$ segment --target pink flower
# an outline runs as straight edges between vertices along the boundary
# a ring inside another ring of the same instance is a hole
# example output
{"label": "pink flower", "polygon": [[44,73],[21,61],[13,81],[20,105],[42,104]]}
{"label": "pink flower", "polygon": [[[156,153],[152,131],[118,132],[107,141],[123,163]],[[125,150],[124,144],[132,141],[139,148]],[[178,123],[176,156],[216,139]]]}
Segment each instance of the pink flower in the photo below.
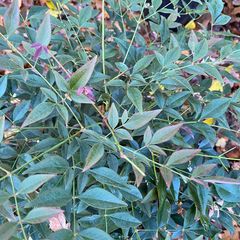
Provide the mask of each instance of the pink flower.
{"label": "pink flower", "polygon": [[36,42],[37,43],[34,43],[30,46],[33,48],[35,48],[34,59],[35,60],[37,60],[40,56],[43,51],[46,53],[48,53],[48,49],[47,46],[45,46],[41,44]]}
{"label": "pink flower", "polygon": [[88,97],[90,100],[95,101],[95,97],[93,92],[93,88],[88,86],[84,86],[86,87],[79,87],[77,90],[77,95],[81,95],[82,94]]}
{"label": "pink flower", "polygon": [[53,231],[55,232],[62,229],[69,229],[70,227],[70,223],[67,223],[66,220],[65,216],[63,212],[60,212],[60,213],[48,219],[49,223],[49,228]]}

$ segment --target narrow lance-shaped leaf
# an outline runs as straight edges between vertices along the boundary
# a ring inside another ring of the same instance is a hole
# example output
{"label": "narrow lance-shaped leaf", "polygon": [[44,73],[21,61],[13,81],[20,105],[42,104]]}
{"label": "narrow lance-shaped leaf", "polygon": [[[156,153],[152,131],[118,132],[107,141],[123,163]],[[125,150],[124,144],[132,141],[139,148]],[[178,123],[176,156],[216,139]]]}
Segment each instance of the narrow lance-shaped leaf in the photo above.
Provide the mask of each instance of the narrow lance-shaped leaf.
{"label": "narrow lance-shaped leaf", "polygon": [[5,119],[5,116],[0,116],[0,144],[2,142],[4,134]]}
{"label": "narrow lance-shaped leaf", "polygon": [[167,162],[168,167],[169,166],[181,164],[185,163],[189,161],[197,154],[202,150],[198,149],[184,149],[175,152],[170,156]]}
{"label": "narrow lance-shaped leaf", "polygon": [[1,97],[5,94],[7,87],[7,78],[8,80],[7,75],[6,75],[0,78],[0,97]]}
{"label": "narrow lance-shaped leaf", "polygon": [[87,204],[93,207],[100,209],[114,209],[124,207],[128,206],[127,205],[127,204],[108,191],[105,190],[97,187],[89,189],[80,196],[80,199]]}
{"label": "narrow lance-shaped leaf", "polygon": [[6,222],[8,223],[1,224],[0,227],[0,236],[2,240],[6,240],[10,239],[15,232],[17,228],[17,223],[13,222]]}
{"label": "narrow lance-shaped leaf", "polygon": [[54,109],[54,104],[47,102],[43,102],[36,106],[29,115],[28,115],[23,124],[22,127],[24,127],[41,120],[47,117],[51,114]]}
{"label": "narrow lance-shaped leaf", "polygon": [[24,174],[28,174],[45,173],[52,173],[56,174],[60,173],[64,173],[69,166],[68,162],[63,158],[57,155],[50,155],[41,161],[35,164],[30,166],[27,170],[22,173]]}
{"label": "narrow lance-shaped leaf", "polygon": [[194,52],[193,55],[193,61],[197,61],[197,60],[202,58],[206,56],[208,52],[208,44],[206,39],[201,40],[203,41],[198,42],[195,46]]}
{"label": "narrow lance-shaped leaf", "polygon": [[161,167],[160,170],[162,176],[168,188],[170,188],[173,178],[173,173],[169,169],[165,167]]}
{"label": "narrow lance-shaped leaf", "polygon": [[84,167],[83,172],[89,169],[99,161],[102,157],[104,153],[104,148],[103,144],[100,143],[98,144],[93,145],[93,146],[90,150],[86,159],[86,162]]}
{"label": "narrow lance-shaped leaf", "polygon": [[130,214],[127,212],[116,212],[118,213],[113,213],[109,215],[109,216],[114,223],[114,224],[120,228],[123,228],[136,227],[142,223],[138,220],[138,219],[134,217]]}
{"label": "narrow lance-shaped leaf", "polygon": [[110,108],[109,110],[108,117],[108,121],[111,127],[114,128],[117,126],[119,119],[119,117],[117,109],[114,103],[113,103]]}
{"label": "narrow lance-shaped leaf", "polygon": [[17,0],[13,0],[11,4],[7,10],[4,15],[4,23],[7,33],[9,36],[13,34],[15,32],[19,25],[19,1]]}
{"label": "narrow lance-shaped leaf", "polygon": [[84,87],[88,82],[92,75],[97,60],[97,56],[94,57],[94,58],[85,64],[73,74],[73,75],[70,79],[68,83],[69,85],[69,89],[72,90],[76,90],[80,87]]}
{"label": "narrow lance-shaped leaf", "polygon": [[0,190],[0,206],[6,202],[10,197],[10,196],[7,192],[3,191]]}
{"label": "narrow lance-shaped leaf", "polygon": [[43,207],[39,207],[41,208],[36,208],[30,211],[27,215],[23,220],[23,222],[34,224],[36,224],[41,223],[46,221],[50,218],[57,215],[58,214],[62,212],[63,212],[63,210],[55,208]]}
{"label": "narrow lance-shaped leaf", "polygon": [[155,55],[149,55],[145,56],[138,61],[137,62],[134,66],[133,69],[133,73],[136,73],[141,71],[149,66],[155,57]]}
{"label": "narrow lance-shaped leaf", "polygon": [[143,101],[141,92],[138,88],[130,87],[127,90],[127,95],[128,97],[136,108],[137,108],[140,113],[142,113],[143,112],[142,99]]}
{"label": "narrow lance-shaped leaf", "polygon": [[161,111],[162,110],[155,110],[151,111],[147,111],[142,113],[137,113],[132,116],[124,125],[125,128],[133,130],[136,129],[143,127],[145,125],[158,115]]}
{"label": "narrow lance-shaped leaf", "polygon": [[107,233],[100,229],[93,227],[92,228],[88,228],[81,231],[79,235],[83,237],[84,239],[93,240],[113,240],[113,238]]}
{"label": "narrow lance-shaped leaf", "polygon": [[201,119],[208,118],[217,118],[223,115],[227,110],[230,104],[231,100],[227,98],[218,98],[220,99],[215,99],[213,100],[204,107],[201,117]]}
{"label": "narrow lance-shaped leaf", "polygon": [[180,129],[183,125],[181,122],[180,124],[169,126],[164,127],[155,132],[150,143],[153,144],[159,144],[170,140]]}
{"label": "narrow lance-shaped leaf", "polygon": [[45,189],[41,190],[37,197],[25,205],[25,208],[34,207],[60,207],[65,206],[70,200],[71,202],[71,194],[62,187],[54,187],[46,190]]}
{"label": "narrow lance-shaped leaf", "polygon": [[18,194],[26,194],[35,191],[37,189],[46,182],[55,176],[56,175],[50,174],[38,174],[40,175],[35,175],[27,177],[24,181],[20,184]]}
{"label": "narrow lance-shaped leaf", "polygon": [[90,171],[90,172],[97,181],[103,184],[104,184],[116,187],[127,187],[127,185],[126,181],[123,180],[121,176],[119,176],[116,172],[111,169],[104,167],[100,167],[95,169],[94,169]]}
{"label": "narrow lance-shaped leaf", "polygon": [[50,17],[49,13],[47,13],[44,18],[37,31],[36,36],[36,42],[42,44],[40,45],[48,46],[49,42],[50,44],[51,36],[51,26]]}

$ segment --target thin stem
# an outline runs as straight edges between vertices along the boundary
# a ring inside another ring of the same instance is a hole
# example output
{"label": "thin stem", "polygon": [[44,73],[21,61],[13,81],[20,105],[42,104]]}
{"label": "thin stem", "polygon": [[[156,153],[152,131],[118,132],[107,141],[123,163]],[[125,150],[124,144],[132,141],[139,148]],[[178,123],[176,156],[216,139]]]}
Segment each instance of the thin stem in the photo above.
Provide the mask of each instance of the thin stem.
{"label": "thin stem", "polygon": [[144,7],[146,0],[145,0],[142,8],[141,11],[139,18],[137,22],[137,25],[135,29],[131,40],[125,56],[123,62],[124,64],[127,58],[132,45],[134,40],[139,26],[141,22],[142,15],[143,13]]}
{"label": "thin stem", "polygon": [[49,51],[48,52],[49,54],[55,61],[59,66],[66,74],[70,79],[71,75],[64,67],[53,54]]}
{"label": "thin stem", "polygon": [[7,43],[12,50],[16,52],[31,66],[35,71],[46,83],[60,98],[62,101],[66,106],[74,117],[81,128],[84,129],[84,127],[81,123],[78,118],[69,105],[66,101],[61,95],[48,81],[26,58],[21,53],[1,32],[0,35]]}
{"label": "thin stem", "polygon": [[13,181],[12,176],[13,175],[9,175],[10,180],[13,193],[13,195],[15,203],[17,213],[19,220],[19,224],[20,224],[24,239],[25,240],[27,240],[28,239],[26,234],[25,231],[22,220],[20,213],[17,199],[15,190]]}
{"label": "thin stem", "polygon": [[[113,130],[110,125],[109,125],[107,121],[105,121],[105,123],[111,133],[114,140],[116,146],[119,152],[121,158],[125,159],[128,162],[142,175],[145,176],[145,173],[132,161],[125,155],[122,149],[122,147],[118,141],[116,136]],[[103,119],[104,121],[105,117],[97,107],[94,103],[92,105],[95,109],[100,115]]]}
{"label": "thin stem", "polygon": [[[68,138],[63,140],[63,141],[59,143],[42,153],[33,158],[29,161],[25,163],[16,169],[11,172],[11,174],[13,174],[19,171],[23,168],[30,164],[32,162],[33,162],[41,157],[47,153],[48,153],[58,148],[64,144],[71,139],[75,137],[80,134],[83,130],[82,128],[81,130],[80,130]],[[9,175],[9,171],[8,174],[2,177],[0,180],[1,181],[8,177]]]}

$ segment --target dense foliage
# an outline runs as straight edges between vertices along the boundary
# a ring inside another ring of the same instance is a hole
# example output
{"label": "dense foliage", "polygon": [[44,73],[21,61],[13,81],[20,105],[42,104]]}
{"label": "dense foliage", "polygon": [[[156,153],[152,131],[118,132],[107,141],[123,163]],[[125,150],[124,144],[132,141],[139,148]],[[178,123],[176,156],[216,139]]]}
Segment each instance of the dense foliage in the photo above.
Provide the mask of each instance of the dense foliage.
{"label": "dense foliage", "polygon": [[[47,1],[46,5],[19,8],[19,2],[14,0],[10,6],[0,8],[0,14],[4,19],[4,25],[0,27],[0,67],[1,71],[0,88],[0,239],[57,239],[92,239],[96,240],[121,239],[217,239],[223,229],[234,232],[233,221],[239,223],[240,184],[239,171],[232,169],[232,163],[240,159],[233,159],[217,152],[215,146],[219,134],[239,144],[235,123],[240,117],[240,89],[231,93],[231,86],[240,80],[231,73],[231,69],[239,70],[240,45],[233,35],[228,31],[217,32],[220,26],[227,24],[231,18],[222,14],[223,4],[222,0],[198,1],[198,7],[193,11],[187,7],[173,10],[167,8],[159,9],[161,1],[152,1],[152,5],[145,4],[144,0],[126,0],[86,1],[74,4],[67,0],[59,1]],[[210,29],[203,25],[197,31],[194,20],[185,27],[175,21],[179,12],[190,14],[193,19],[209,11],[211,15]],[[161,17],[160,11],[171,13],[168,18]],[[143,15],[144,7],[149,9],[148,16]],[[146,24],[150,25],[151,31],[146,32]]]}

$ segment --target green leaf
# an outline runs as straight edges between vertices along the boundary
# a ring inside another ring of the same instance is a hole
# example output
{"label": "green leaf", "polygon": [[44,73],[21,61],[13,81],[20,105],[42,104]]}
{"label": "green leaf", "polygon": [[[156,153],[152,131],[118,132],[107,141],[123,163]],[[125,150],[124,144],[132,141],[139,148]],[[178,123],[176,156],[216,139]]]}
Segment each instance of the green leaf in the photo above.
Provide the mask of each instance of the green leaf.
{"label": "green leaf", "polygon": [[79,235],[85,239],[86,240],[113,240],[113,238],[107,233],[100,229],[93,227],[92,228],[88,228],[81,231],[80,231]]}
{"label": "green leaf", "polygon": [[209,12],[210,12],[212,19],[213,22],[215,22],[216,18],[220,15],[223,9],[224,5],[222,0],[211,0],[207,2],[206,1],[208,8]]}
{"label": "green leaf", "polygon": [[89,169],[94,165],[101,159],[104,154],[104,147],[102,143],[100,143],[93,145],[93,146],[90,150],[87,156],[85,165],[82,171],[83,171],[83,172],[88,170]]}
{"label": "green leaf", "polygon": [[215,187],[218,194],[221,199],[227,202],[238,203],[240,202],[240,185],[226,184],[215,184]]}
{"label": "green leaf", "polygon": [[152,0],[151,3],[152,1],[152,6],[155,11],[157,11],[160,6],[161,6],[162,2],[162,0]]}
{"label": "green leaf", "polygon": [[80,199],[87,204],[95,208],[102,209],[114,209],[118,208],[125,207],[128,205],[111,193],[103,189],[96,187],[93,188],[89,189],[80,196]]}
{"label": "green leaf", "polygon": [[83,94],[79,95],[77,95],[76,90],[74,93],[73,90],[70,94],[70,96],[74,102],[81,104],[83,103],[86,104],[91,104],[94,102],[88,98],[88,97]]}
{"label": "green leaf", "polygon": [[63,188],[59,187],[54,187],[47,190],[42,190],[36,198],[26,204],[25,208],[34,207],[60,207],[65,206],[70,200],[71,202],[71,194]]}
{"label": "green leaf", "polygon": [[58,72],[57,72],[53,70],[53,72],[52,70],[55,80],[56,84],[59,89],[60,90],[64,92],[67,92],[68,90],[67,85],[68,87],[67,82]]}
{"label": "green leaf", "polygon": [[152,111],[148,111],[141,113],[136,113],[132,115],[132,116],[123,126],[128,129],[132,130],[140,128],[147,124],[149,122],[158,115],[161,111],[162,110],[154,110]]}
{"label": "green leaf", "polygon": [[167,126],[163,128],[162,128],[155,132],[150,143],[151,144],[159,144],[168,141],[172,138],[174,137],[174,136],[179,130],[183,125],[182,123],[174,125],[170,126]]}
{"label": "green leaf", "polygon": [[12,35],[15,32],[19,25],[19,19],[20,21],[19,12],[19,4],[18,0],[13,0],[9,7],[8,8],[4,15],[4,23],[8,36]]}
{"label": "green leaf", "polygon": [[214,23],[214,25],[226,25],[231,19],[231,17],[227,15],[225,15],[223,14],[219,16]]}
{"label": "green leaf", "polygon": [[44,18],[38,29],[36,33],[36,40],[35,42],[42,44],[40,45],[48,46],[51,40],[51,28],[50,15],[51,14],[47,13]]}
{"label": "green leaf", "polygon": [[194,62],[206,56],[208,52],[208,43],[206,39],[201,40],[203,41],[198,42],[195,46],[195,48],[193,54],[193,60]]}
{"label": "green leaf", "polygon": [[161,228],[165,226],[168,222],[170,218],[171,210],[171,206],[168,200],[167,199],[163,201],[158,210],[158,217],[159,227]]}
{"label": "green leaf", "polygon": [[57,215],[58,214],[63,212],[63,210],[55,208],[43,207],[39,207],[41,208],[36,208],[30,211],[27,215],[23,220],[23,222],[29,223],[32,224],[36,224],[41,223],[46,221],[50,218]]}
{"label": "green leaf", "polygon": [[10,197],[10,196],[7,192],[3,191],[0,190],[0,205],[4,204],[4,202],[6,202]]}
{"label": "green leaf", "polygon": [[206,74],[207,74],[215,78],[221,82],[223,85],[223,80],[221,75],[215,66],[208,64],[204,63],[201,63],[197,65],[202,68]]}
{"label": "green leaf", "polygon": [[40,175],[36,175],[30,176],[23,180],[23,181],[19,186],[18,194],[25,194],[30,193],[36,190],[37,189],[46,182],[55,176],[57,175],[49,174],[38,174]]}
{"label": "green leaf", "polygon": [[58,112],[61,116],[65,122],[67,124],[69,120],[69,117],[68,110],[64,105],[58,104],[57,106],[57,110]]}
{"label": "green leaf", "polygon": [[137,62],[134,66],[133,69],[133,73],[137,73],[148,67],[151,63],[155,57],[155,55],[149,55],[145,56],[138,61]]}
{"label": "green leaf", "polygon": [[119,176],[116,172],[111,169],[105,167],[102,167],[91,170],[90,172],[97,181],[103,184],[109,185],[115,187],[127,187],[126,181],[123,180],[121,176]]}
{"label": "green leaf", "polygon": [[109,110],[108,117],[108,122],[109,124],[113,129],[118,125],[119,117],[117,109],[114,103],[113,102]]}
{"label": "green leaf", "polygon": [[136,227],[142,223],[136,218],[131,215],[127,212],[117,212],[109,215],[110,218],[114,223],[117,227],[122,228]]}
{"label": "green leaf", "polygon": [[144,134],[143,143],[144,141],[145,145],[147,145],[151,142],[152,136],[152,131],[150,127],[148,126],[145,131]]}
{"label": "green leaf", "polygon": [[175,151],[170,157],[167,162],[167,166],[169,166],[181,164],[185,163],[189,161],[197,154],[202,150],[199,149],[182,149],[184,150]]}
{"label": "green leaf", "polygon": [[115,130],[115,132],[116,136],[121,139],[128,140],[132,141],[133,139],[130,133],[125,129],[119,129],[121,128]]}
{"label": "green leaf", "polygon": [[63,158],[57,155],[48,155],[46,158],[35,164],[30,166],[28,169],[23,172],[23,174],[28,174],[45,173],[50,173],[59,174],[63,173],[68,169],[69,165],[67,161]]}
{"label": "green leaf", "polygon": [[177,61],[181,55],[181,52],[179,47],[175,47],[171,49],[166,53],[166,54],[164,58],[164,65],[167,66]]}
{"label": "green leaf", "polygon": [[5,121],[5,116],[0,116],[0,144],[2,142],[4,135]]}
{"label": "green leaf", "polygon": [[227,110],[230,104],[231,100],[232,99],[226,98],[218,98],[213,100],[204,107],[201,117],[201,119],[210,118],[217,118],[222,116]]}
{"label": "green leaf", "polygon": [[97,56],[94,57],[94,58],[85,64],[79,69],[75,72],[68,82],[69,86],[68,84],[70,90],[76,90],[80,87],[84,87],[88,82],[91,77],[96,64],[97,58]]}
{"label": "green leaf", "polygon": [[74,238],[73,232],[71,230],[65,229],[61,229],[55,232],[50,234],[47,238],[47,239],[52,240],[73,240]]}
{"label": "green leaf", "polygon": [[26,101],[24,100],[16,106],[13,112],[13,118],[14,122],[21,120],[25,115],[28,111],[31,103],[31,101],[26,100],[28,101]]}
{"label": "green leaf", "polygon": [[198,184],[200,185],[197,185],[189,184],[189,191],[194,202],[196,206],[203,215],[207,214],[206,213],[206,210],[208,201],[209,189],[208,190],[205,186]]}
{"label": "green leaf", "polygon": [[22,128],[27,126],[36,122],[44,119],[50,115],[54,109],[54,104],[48,102],[44,102],[42,103],[41,103],[34,108],[27,117],[22,125]]}
{"label": "green leaf", "polygon": [[8,79],[7,75],[6,75],[0,78],[0,97],[2,97],[5,93],[6,92]]}
{"label": "green leaf", "polygon": [[130,201],[132,202],[142,200],[142,195],[138,188],[137,187],[132,185],[128,185],[127,187],[123,187],[119,188],[120,190],[120,191],[124,197],[125,198]]}
{"label": "green leaf", "polygon": [[127,95],[128,97],[136,108],[137,108],[140,113],[142,113],[143,112],[142,99],[143,101],[141,92],[138,88],[130,87],[127,90]]}
{"label": "green leaf", "polygon": [[57,97],[55,93],[51,90],[47,88],[40,88],[44,95],[51,100],[56,103],[57,103]]}
{"label": "green leaf", "polygon": [[0,225],[0,235],[2,240],[9,240],[15,232],[17,229],[17,223],[11,222],[6,222],[8,223],[4,223]]}

